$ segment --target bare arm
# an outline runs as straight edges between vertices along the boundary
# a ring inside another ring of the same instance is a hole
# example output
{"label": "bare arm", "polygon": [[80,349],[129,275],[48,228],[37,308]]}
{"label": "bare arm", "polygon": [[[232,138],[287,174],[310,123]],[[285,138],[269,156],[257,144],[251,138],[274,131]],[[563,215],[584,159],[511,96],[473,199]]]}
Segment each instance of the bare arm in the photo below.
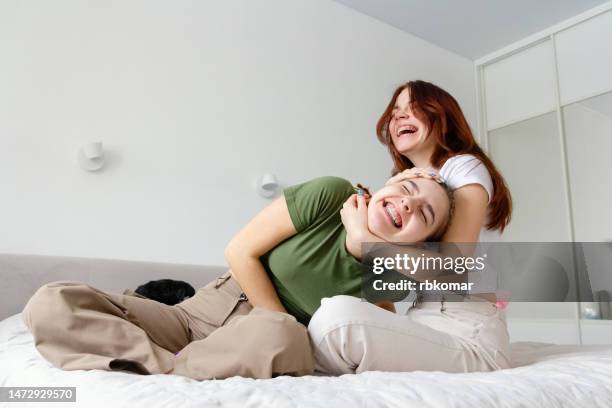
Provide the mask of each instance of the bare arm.
{"label": "bare arm", "polygon": [[225,255],[231,269],[232,275],[239,283],[252,305],[287,313],[279,298],[271,281],[259,258],[286,239],[296,234],[296,230],[290,217],[286,202],[284,197],[279,197],[259,213],[230,241],[225,250]]}
{"label": "bare arm", "polygon": [[[474,243],[478,242],[480,231],[486,217],[488,202],[488,195],[484,187],[478,184],[471,184],[459,188],[454,191],[455,205],[455,212],[453,218],[449,227],[443,238],[443,242],[453,242]],[[464,254],[469,256],[470,254]]]}
{"label": "bare arm", "polygon": [[[469,184],[455,190],[454,194],[455,200],[455,212],[449,228],[443,238],[444,242],[473,243],[473,245],[460,245],[463,256],[472,256],[475,249],[475,245],[478,241],[481,228],[486,219],[488,203],[488,194],[481,184]],[[480,294],[478,295],[492,302],[496,302],[497,299],[495,293]]]}
{"label": "bare arm", "polygon": [[391,313],[396,313],[396,309],[394,303],[390,301],[382,301],[375,303],[377,306],[388,311],[393,312]]}

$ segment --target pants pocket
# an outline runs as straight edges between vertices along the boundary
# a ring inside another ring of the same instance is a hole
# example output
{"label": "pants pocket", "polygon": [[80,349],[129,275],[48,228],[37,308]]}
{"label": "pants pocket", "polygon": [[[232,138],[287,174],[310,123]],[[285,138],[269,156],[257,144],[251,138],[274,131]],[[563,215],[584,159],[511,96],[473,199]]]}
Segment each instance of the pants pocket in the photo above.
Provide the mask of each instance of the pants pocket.
{"label": "pants pocket", "polygon": [[231,274],[228,272],[220,276],[214,281],[197,291],[195,296],[183,302],[178,305],[188,313],[193,320],[201,322],[213,328],[221,327],[240,305],[248,300],[236,282],[232,280]]}
{"label": "pants pocket", "polygon": [[228,281],[231,277],[232,277],[230,272],[229,271],[216,278],[214,287],[217,288],[218,288]]}
{"label": "pants pocket", "polygon": [[246,301],[246,297],[243,298],[243,295],[241,295],[237,298],[234,298],[223,313],[219,316],[218,324],[219,326],[223,326],[227,321],[230,317],[239,307],[242,302]]}

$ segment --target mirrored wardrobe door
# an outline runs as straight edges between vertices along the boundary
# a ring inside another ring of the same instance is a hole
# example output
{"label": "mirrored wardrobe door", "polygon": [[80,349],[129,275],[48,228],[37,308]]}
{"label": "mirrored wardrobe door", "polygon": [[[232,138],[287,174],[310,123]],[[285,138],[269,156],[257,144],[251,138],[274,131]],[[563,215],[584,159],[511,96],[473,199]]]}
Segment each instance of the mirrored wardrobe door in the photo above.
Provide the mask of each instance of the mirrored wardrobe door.
{"label": "mirrored wardrobe door", "polygon": [[602,245],[586,244],[585,254],[590,281],[594,294],[593,298],[586,302],[581,303],[581,329],[584,344],[612,344],[612,321],[610,300],[612,293],[612,182],[610,178],[612,174],[612,91],[568,105],[563,108],[563,122],[566,139],[570,185],[576,242],[606,242]]}

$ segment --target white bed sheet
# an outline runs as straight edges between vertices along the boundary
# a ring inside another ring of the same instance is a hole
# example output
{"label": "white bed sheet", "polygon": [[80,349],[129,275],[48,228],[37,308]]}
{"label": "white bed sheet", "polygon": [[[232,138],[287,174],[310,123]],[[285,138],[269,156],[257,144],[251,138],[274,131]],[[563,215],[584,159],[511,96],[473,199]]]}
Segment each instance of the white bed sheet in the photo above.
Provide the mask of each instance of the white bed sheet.
{"label": "white bed sheet", "polygon": [[[420,372],[402,373],[372,372],[337,377],[311,376],[296,378],[286,376],[267,380],[255,380],[238,377],[222,380],[200,382],[175,375],[159,375],[143,376],[127,373],[96,370],[86,371],[65,371],[53,367],[39,355],[33,344],[33,339],[18,314],[0,322],[0,386],[77,386],[77,403],[53,403],[53,407],[213,407],[411,407],[532,407],[539,406],[586,407],[612,407],[612,347],[592,347],[558,346],[535,343],[517,343],[513,345],[513,360],[528,365],[490,373],[451,374],[439,372]],[[41,403],[16,403],[9,406],[24,407],[42,407]]]}

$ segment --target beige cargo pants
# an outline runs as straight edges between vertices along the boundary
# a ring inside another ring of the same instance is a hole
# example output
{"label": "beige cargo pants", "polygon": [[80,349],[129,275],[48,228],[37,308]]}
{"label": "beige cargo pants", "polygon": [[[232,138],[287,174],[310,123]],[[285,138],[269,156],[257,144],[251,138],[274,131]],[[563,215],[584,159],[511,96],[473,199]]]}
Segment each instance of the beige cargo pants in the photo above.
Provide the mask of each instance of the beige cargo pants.
{"label": "beige cargo pants", "polygon": [[314,361],[306,328],[291,315],[251,306],[237,283],[228,272],[206,286],[198,290],[194,296],[175,306],[169,306],[152,300],[130,295],[109,294],[78,282],[60,281],[43,285],[33,296],[24,308],[23,319],[33,334],[39,353],[55,366],[66,370],[93,369],[129,371],[141,374],[175,374],[200,380],[241,376],[255,378],[269,378],[279,375],[303,375],[313,373]]}

